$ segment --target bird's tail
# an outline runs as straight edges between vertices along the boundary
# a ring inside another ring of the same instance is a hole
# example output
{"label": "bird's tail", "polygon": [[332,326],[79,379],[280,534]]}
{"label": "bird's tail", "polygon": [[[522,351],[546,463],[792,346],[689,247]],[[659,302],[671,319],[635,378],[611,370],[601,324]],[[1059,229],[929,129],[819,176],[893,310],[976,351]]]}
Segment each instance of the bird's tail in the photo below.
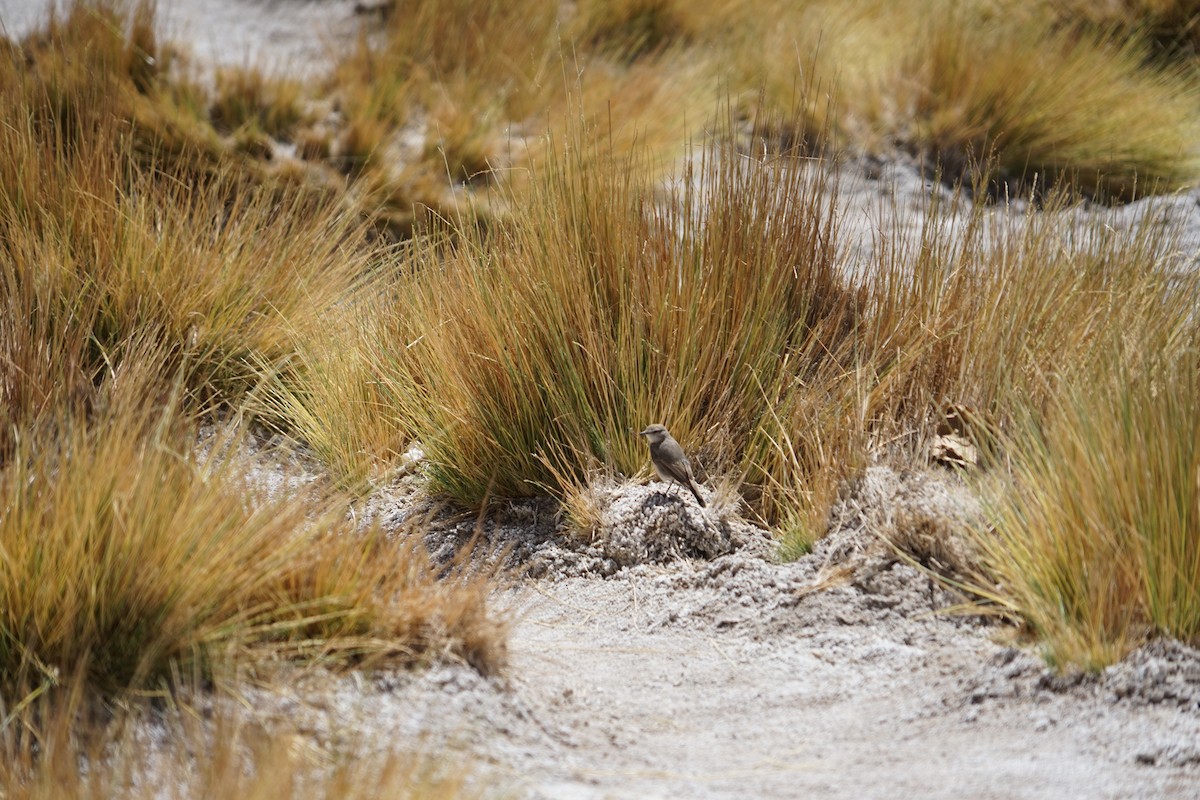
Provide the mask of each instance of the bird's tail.
{"label": "bird's tail", "polygon": [[688,487],[695,497],[698,503],[701,508],[706,508],[706,504],[698,490],[694,482],[689,482]]}

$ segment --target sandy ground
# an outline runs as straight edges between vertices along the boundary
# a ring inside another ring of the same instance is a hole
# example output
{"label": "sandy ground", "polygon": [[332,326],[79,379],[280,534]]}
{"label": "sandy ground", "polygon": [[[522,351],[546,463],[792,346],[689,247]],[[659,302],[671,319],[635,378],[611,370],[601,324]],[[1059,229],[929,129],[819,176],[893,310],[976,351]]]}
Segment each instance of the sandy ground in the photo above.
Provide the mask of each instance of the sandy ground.
{"label": "sandy ground", "polygon": [[599,583],[582,579],[523,589],[524,617],[513,636],[512,690],[529,705],[531,718],[554,736],[535,737],[516,761],[514,779],[533,797],[977,797],[1014,798],[1195,797],[1200,790],[1197,710],[1116,702],[1100,687],[1064,694],[1039,687],[1040,667],[1029,655],[1001,647],[975,626],[930,617],[921,575],[899,565],[875,581],[804,596],[803,565],[784,568],[733,561],[631,576]]}
{"label": "sandy ground", "polygon": [[[516,559],[531,574],[498,593],[497,601],[514,614],[508,670],[487,680],[463,665],[441,665],[422,672],[337,676],[311,672],[272,690],[248,688],[246,713],[268,729],[276,723],[304,732],[312,747],[333,752],[351,731],[380,749],[421,751],[472,765],[478,788],[487,796],[535,798],[727,798],[764,797],[961,798],[1200,798],[1200,652],[1169,642],[1149,647],[1097,677],[1060,678],[1046,671],[1033,649],[1010,646],[1012,631],[981,619],[937,613],[957,601],[922,572],[890,555],[887,520],[900,502],[950,502],[968,515],[971,506],[945,476],[905,477],[882,471],[873,474],[815,553],[793,564],[775,564],[760,536],[718,508],[710,513],[649,487],[626,487],[611,502],[636,516],[613,520],[606,540],[568,546],[555,533],[553,514],[536,502],[488,528],[492,544],[514,546]],[[322,51],[322,37],[349,35],[354,21],[353,2],[159,0],[168,33],[185,38],[205,63],[311,63]],[[918,230],[929,186],[911,166],[886,165],[846,183],[847,246],[865,255],[880,230]],[[1200,214],[1195,193],[1153,202],[1192,242],[1200,241]],[[11,35],[40,20],[43,3],[0,0],[0,21]],[[378,501],[373,514],[394,525],[415,508],[405,493]],[[1115,212],[1118,224],[1137,224],[1150,202]],[[470,533],[442,530],[430,544],[448,550]]]}
{"label": "sandy ground", "polygon": [[[759,797],[997,798],[1200,797],[1200,653],[1173,642],[1151,646],[1099,676],[1056,676],[1030,648],[1010,646],[1012,629],[978,617],[940,613],[959,600],[924,572],[897,558],[887,542],[898,514],[974,514],[964,488],[948,473],[901,474],[875,467],[836,512],[834,529],[811,555],[791,564],[775,563],[761,540],[720,507],[704,512],[679,496],[664,498],[657,486],[614,489],[624,532],[659,537],[664,529],[639,523],[650,517],[629,507],[674,513],[673,550],[653,562],[619,568],[605,541],[569,546],[547,525],[518,525],[500,520],[488,530],[489,541],[516,546],[515,558],[546,577],[519,581],[499,598],[516,614],[507,675],[491,682],[452,667],[384,682],[396,715],[417,715],[394,743],[416,738],[437,749],[459,748],[495,766],[490,778],[501,791],[532,798],[724,798]],[[693,543],[712,540],[703,527],[733,526],[732,551],[708,561],[689,557]]]}
{"label": "sandy ground", "polygon": [[[329,54],[353,41],[362,19],[355,12],[357,0],[156,0],[157,18],[163,40],[184,44],[200,68],[249,66],[284,71],[294,75],[314,74],[326,65]],[[67,7],[70,0],[0,0],[0,32],[19,39],[46,20],[52,4],[59,9]]]}
{"label": "sandy ground", "polygon": [[[431,551],[445,557],[482,530],[481,557],[501,552],[518,574],[494,599],[512,617],[509,662],[502,675],[486,679],[464,665],[444,664],[423,671],[339,676],[314,671],[268,689],[249,689],[245,712],[266,730],[302,731],[306,747],[326,755],[353,746],[433,755],[442,763],[467,765],[482,796],[498,798],[964,798],[1200,798],[1200,652],[1173,641],[1151,644],[1099,675],[1059,675],[1047,669],[1033,646],[1017,643],[1013,629],[994,620],[947,610],[962,600],[890,546],[904,540],[905,520],[939,519],[950,537],[978,509],[958,477],[939,469],[902,473],[874,466],[834,510],[832,529],[811,554],[791,564],[777,563],[764,533],[741,521],[719,496],[705,510],[659,484],[614,486],[600,494],[606,513],[593,540],[566,537],[547,504],[535,500],[496,512],[479,529],[475,520],[445,517],[425,535]],[[425,518],[429,508],[412,478],[373,498],[358,514],[399,530],[405,518]],[[292,492],[316,475],[286,477],[278,465],[265,463],[260,476]]]}
{"label": "sandy ground", "polygon": [[[1060,675],[1047,668],[1034,647],[996,619],[952,611],[963,600],[918,564],[926,556],[908,531],[928,520],[942,532],[942,561],[978,507],[958,475],[939,468],[900,472],[878,465],[867,470],[834,509],[830,531],[807,557],[779,564],[766,533],[739,519],[728,498],[710,494],[707,510],[661,484],[615,484],[596,493],[603,514],[591,539],[568,536],[547,501],[531,500],[496,509],[483,522],[457,515],[436,517],[424,538],[435,557],[446,558],[478,534],[477,556],[503,559],[513,572],[493,601],[511,621],[508,664],[500,675],[485,678],[463,664],[440,664],[424,670],[338,675],[314,670],[252,689],[233,708],[260,730],[295,737],[322,762],[339,753],[412,752],[470,772],[472,789],[489,798],[862,798],[1200,798],[1200,651],[1172,641],[1150,644],[1099,675]],[[357,508],[356,517],[400,532],[408,519],[428,519],[432,504],[411,474]],[[265,451],[251,456],[264,490],[293,493],[322,478],[303,458],[280,462]],[[145,734],[169,749],[170,730],[151,722]]]}
{"label": "sandy ground", "polygon": [[[510,562],[543,577],[516,579],[494,599],[513,616],[509,663],[502,676],[485,679],[466,666],[443,664],[424,671],[338,676],[313,671],[269,690],[250,689],[246,713],[265,729],[302,730],[308,748],[332,754],[348,740],[383,750],[432,754],[444,763],[469,765],[479,792],[497,798],[1006,798],[1192,798],[1200,796],[1200,652],[1170,641],[1151,645],[1098,676],[1060,676],[1046,669],[1033,648],[1013,645],[1013,630],[992,620],[944,611],[959,599],[887,545],[897,529],[887,521],[906,514],[975,513],[955,477],[940,471],[901,474],[877,466],[837,510],[833,530],[809,556],[790,564],[775,563],[764,538],[720,505],[705,511],[659,485],[614,487],[610,507],[623,521],[620,547],[601,539],[570,543],[536,502],[487,522],[485,544],[512,549]],[[407,490],[377,498],[366,513],[389,525],[426,509]],[[474,521],[448,521],[426,536],[433,551],[450,552],[475,531]],[[669,529],[669,548],[643,547],[649,561],[621,567],[629,537],[659,537]],[[713,530],[726,530],[725,553],[710,559],[694,558],[695,549],[713,541]]]}

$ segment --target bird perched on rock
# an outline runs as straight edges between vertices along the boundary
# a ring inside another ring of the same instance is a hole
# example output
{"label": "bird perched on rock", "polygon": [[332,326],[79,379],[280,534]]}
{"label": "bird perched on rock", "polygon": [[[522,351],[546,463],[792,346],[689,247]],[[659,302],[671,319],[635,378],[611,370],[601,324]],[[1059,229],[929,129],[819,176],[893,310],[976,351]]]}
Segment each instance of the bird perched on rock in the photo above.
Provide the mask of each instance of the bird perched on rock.
{"label": "bird perched on rock", "polygon": [[645,437],[648,442],[652,464],[659,478],[669,483],[687,486],[703,509],[706,505],[699,492],[693,477],[691,466],[682,448],[662,424],[651,424],[638,434]]}

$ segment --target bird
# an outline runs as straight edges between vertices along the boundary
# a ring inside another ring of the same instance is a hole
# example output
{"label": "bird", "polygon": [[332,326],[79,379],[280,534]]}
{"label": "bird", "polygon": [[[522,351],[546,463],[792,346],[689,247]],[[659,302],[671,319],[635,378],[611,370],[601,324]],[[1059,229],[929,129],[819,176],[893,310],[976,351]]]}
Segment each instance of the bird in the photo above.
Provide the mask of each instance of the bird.
{"label": "bird", "polygon": [[695,497],[700,507],[705,508],[706,504],[699,492],[694,479],[691,465],[682,448],[663,424],[651,424],[637,435],[645,437],[648,442],[652,464],[659,478],[671,484],[676,483],[687,487]]}

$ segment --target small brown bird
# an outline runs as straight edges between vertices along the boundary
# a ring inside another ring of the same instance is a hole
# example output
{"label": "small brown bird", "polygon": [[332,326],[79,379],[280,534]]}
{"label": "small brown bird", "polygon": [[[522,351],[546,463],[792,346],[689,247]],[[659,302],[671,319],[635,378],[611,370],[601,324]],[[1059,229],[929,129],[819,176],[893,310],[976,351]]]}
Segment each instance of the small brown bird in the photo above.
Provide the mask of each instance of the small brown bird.
{"label": "small brown bird", "polygon": [[678,484],[688,487],[702,508],[706,505],[697,488],[690,464],[682,448],[662,424],[651,424],[638,434],[647,438],[652,464],[659,478],[671,484]]}

